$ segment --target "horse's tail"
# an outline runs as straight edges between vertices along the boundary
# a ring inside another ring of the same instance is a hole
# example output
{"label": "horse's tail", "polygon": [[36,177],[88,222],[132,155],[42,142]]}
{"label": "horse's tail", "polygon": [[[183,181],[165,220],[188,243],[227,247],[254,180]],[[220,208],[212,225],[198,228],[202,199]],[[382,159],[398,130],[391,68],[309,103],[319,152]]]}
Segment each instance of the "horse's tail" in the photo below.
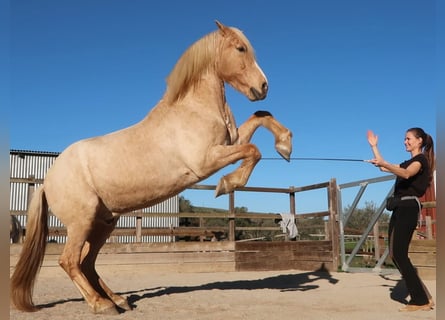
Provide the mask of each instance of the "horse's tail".
{"label": "horse's tail", "polygon": [[45,252],[48,229],[47,219],[48,215],[48,206],[43,186],[36,191],[28,209],[26,232],[25,239],[21,253],[10,282],[10,295],[11,301],[16,308],[23,311],[37,311],[39,308],[35,306],[32,300],[33,289],[37,274],[42,264]]}

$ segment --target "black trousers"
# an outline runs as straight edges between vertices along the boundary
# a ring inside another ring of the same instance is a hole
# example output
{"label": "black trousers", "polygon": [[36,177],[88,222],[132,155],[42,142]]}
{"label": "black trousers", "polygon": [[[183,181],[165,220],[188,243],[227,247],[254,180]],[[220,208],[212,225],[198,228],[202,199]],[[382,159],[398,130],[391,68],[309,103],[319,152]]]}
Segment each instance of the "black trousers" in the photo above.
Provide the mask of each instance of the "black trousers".
{"label": "black trousers", "polygon": [[415,199],[401,201],[403,203],[395,209],[392,214],[389,225],[389,245],[390,255],[396,266],[402,275],[411,298],[409,304],[419,305],[423,305],[428,303],[431,296],[419,276],[415,268],[412,264],[408,256],[409,245],[417,225],[420,211],[419,205]]}

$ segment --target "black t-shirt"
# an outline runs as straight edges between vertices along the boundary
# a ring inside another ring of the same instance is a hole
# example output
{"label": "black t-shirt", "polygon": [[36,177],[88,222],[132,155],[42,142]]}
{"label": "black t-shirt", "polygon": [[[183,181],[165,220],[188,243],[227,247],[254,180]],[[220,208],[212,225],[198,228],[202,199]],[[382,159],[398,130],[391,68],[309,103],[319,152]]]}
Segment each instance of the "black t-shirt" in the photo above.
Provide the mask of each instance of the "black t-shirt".
{"label": "black t-shirt", "polygon": [[402,168],[406,168],[412,163],[416,161],[420,162],[421,168],[417,174],[407,179],[402,178],[397,176],[395,184],[395,189],[394,194],[397,196],[415,196],[420,197],[424,195],[429,185],[430,181],[430,169],[425,155],[421,153],[408,160],[401,163],[400,166]]}

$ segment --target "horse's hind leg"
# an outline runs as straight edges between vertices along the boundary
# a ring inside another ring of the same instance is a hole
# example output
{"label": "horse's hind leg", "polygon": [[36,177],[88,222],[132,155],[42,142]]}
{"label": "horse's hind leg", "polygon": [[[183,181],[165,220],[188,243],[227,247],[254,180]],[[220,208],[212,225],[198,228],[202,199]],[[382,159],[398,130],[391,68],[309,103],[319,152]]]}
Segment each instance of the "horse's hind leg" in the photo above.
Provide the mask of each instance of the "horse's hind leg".
{"label": "horse's hind leg", "polygon": [[60,265],[70,277],[83,296],[86,301],[94,313],[118,314],[118,313],[113,302],[99,293],[96,286],[93,287],[89,280],[82,271],[81,266],[82,261],[87,257],[90,250],[87,240],[92,228],[92,224],[83,224],[80,222],[67,225],[67,241],[59,260]]}
{"label": "horse's hind leg", "polygon": [[95,264],[98,253],[115,227],[119,217],[107,214],[102,217],[98,217],[94,224],[83,250],[86,255],[81,264],[82,271],[92,285],[103,297],[107,297],[113,301],[119,308],[126,310],[132,310],[126,299],[116,294],[109,288],[98,274],[95,268]]}

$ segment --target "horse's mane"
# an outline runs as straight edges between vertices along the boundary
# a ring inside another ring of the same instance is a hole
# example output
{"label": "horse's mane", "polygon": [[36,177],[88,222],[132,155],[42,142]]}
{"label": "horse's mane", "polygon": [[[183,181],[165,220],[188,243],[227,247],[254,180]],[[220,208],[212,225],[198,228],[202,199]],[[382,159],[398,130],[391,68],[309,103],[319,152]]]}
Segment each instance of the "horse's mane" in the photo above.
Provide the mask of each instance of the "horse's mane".
{"label": "horse's mane", "polygon": [[190,87],[194,85],[199,79],[200,74],[208,68],[213,60],[214,60],[215,54],[217,32],[212,32],[191,45],[180,58],[167,78],[167,88],[166,97],[170,103],[180,99]]}
{"label": "horse's mane", "polygon": [[[190,46],[180,58],[167,78],[167,90],[164,97],[166,98],[168,103],[172,103],[183,97],[187,90],[199,81],[201,74],[207,69],[212,66],[216,56],[215,52],[217,47],[217,39],[219,35],[218,30],[208,34]],[[230,32],[232,36],[238,39],[247,46],[247,48],[254,56],[254,51],[249,41],[239,29],[227,27],[224,32]]]}

